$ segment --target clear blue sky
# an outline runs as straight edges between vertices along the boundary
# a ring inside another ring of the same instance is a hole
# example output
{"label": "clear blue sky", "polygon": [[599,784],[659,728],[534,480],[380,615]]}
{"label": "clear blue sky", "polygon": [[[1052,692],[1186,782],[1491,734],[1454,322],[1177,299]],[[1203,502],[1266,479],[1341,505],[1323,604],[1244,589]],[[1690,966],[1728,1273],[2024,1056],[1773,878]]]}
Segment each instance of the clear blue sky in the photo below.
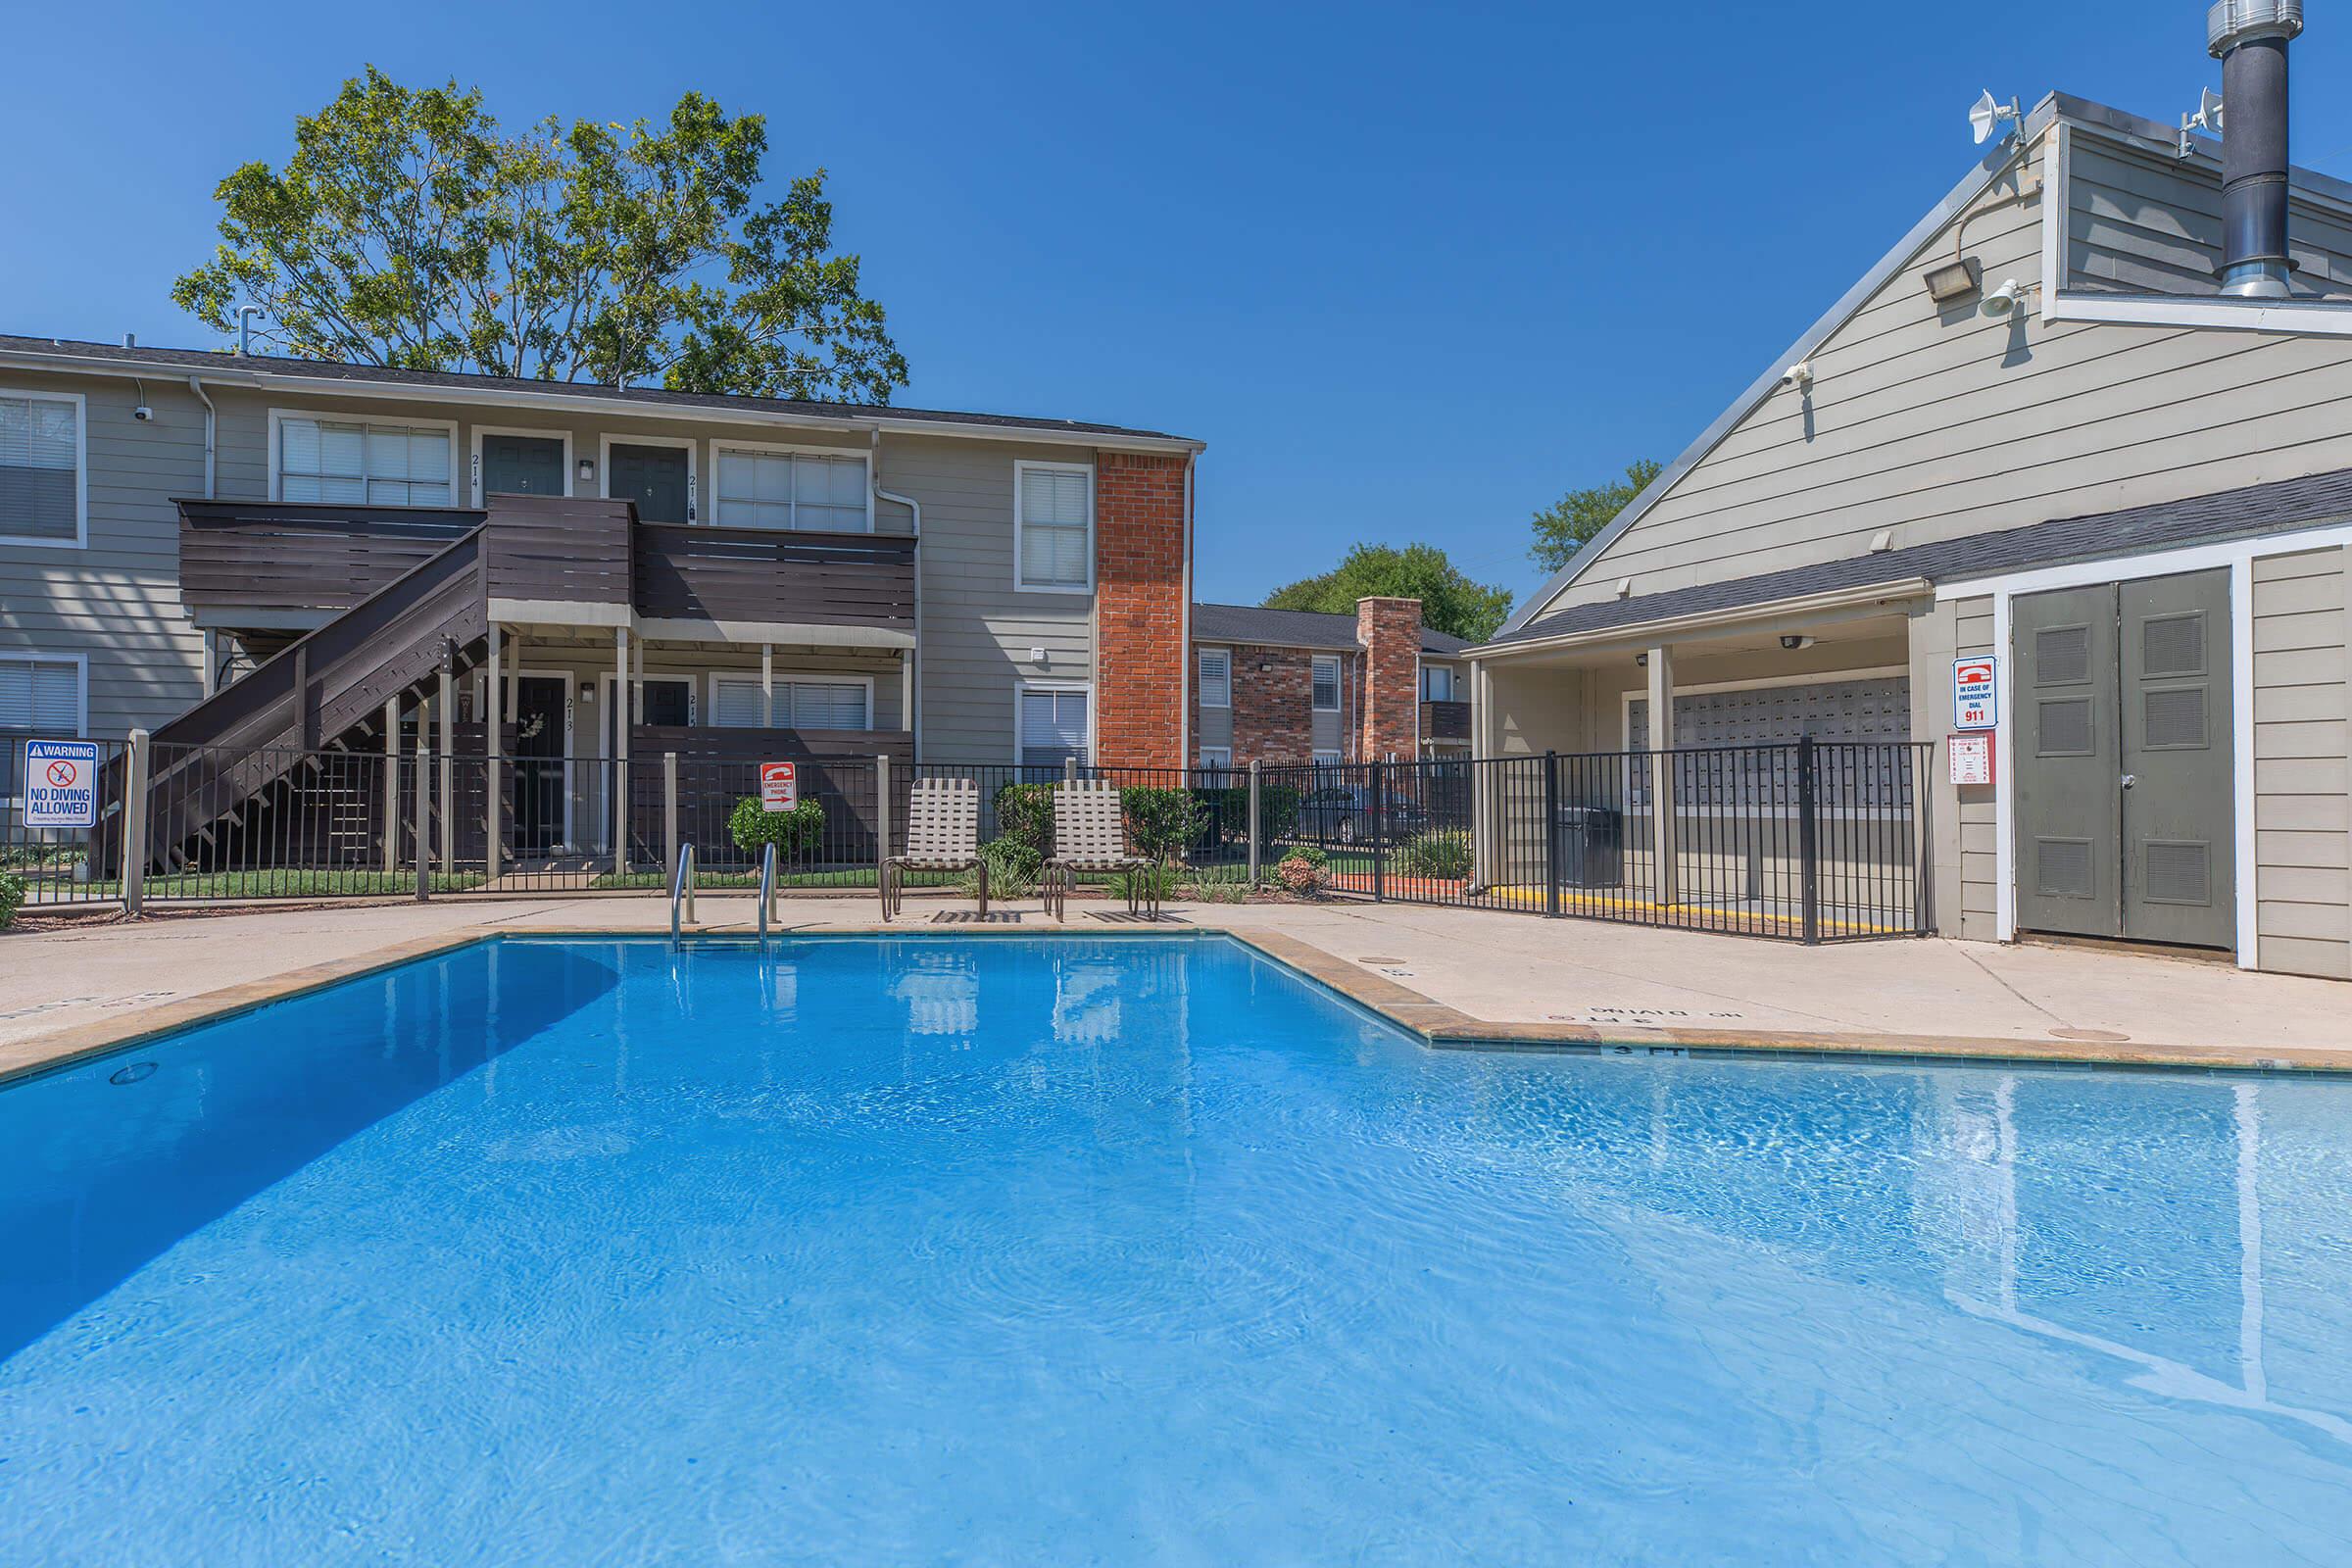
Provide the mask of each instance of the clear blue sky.
{"label": "clear blue sky", "polygon": [[[2221,75],[2203,52],[2203,0],[2122,0],[2030,7],[1891,5],[1401,8],[630,5],[217,8],[122,0],[19,12],[0,172],[0,330],[181,345],[209,341],[167,298],[172,277],[210,252],[217,179],[242,160],[283,160],[294,121],[369,61],[404,80],[478,83],[502,119],[659,117],[689,87],[770,120],[773,172],[829,169],[840,244],[857,252],[914,371],[902,403],[1130,422],[1204,438],[1199,582],[1203,597],[1244,601],[1330,564],[1351,540],[1435,541],[1479,579],[1528,589],[1528,513],[1644,455],[1670,458],[1974,162],[1963,115],[1983,87],[2032,103],[2052,86],[2168,122]],[[2352,7],[2316,6],[2296,59],[2296,161],[2352,178]]]}

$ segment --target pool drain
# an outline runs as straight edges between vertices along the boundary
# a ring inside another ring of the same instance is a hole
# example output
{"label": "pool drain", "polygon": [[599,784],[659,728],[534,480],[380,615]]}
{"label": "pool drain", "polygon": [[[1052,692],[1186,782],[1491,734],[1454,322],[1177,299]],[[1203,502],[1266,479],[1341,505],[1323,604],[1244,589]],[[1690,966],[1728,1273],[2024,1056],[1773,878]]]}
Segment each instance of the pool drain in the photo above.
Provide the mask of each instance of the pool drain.
{"label": "pool drain", "polygon": [[141,1061],[126,1065],[110,1075],[109,1082],[115,1085],[129,1085],[141,1082],[155,1073],[158,1064],[153,1061]]}

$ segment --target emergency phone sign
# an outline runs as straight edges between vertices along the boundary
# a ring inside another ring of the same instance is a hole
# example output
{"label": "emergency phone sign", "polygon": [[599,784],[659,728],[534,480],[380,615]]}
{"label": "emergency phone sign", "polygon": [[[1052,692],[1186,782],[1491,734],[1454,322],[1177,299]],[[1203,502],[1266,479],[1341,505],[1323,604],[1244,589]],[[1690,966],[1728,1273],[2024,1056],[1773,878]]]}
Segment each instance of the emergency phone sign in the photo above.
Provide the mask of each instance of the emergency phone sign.
{"label": "emergency phone sign", "polygon": [[782,812],[794,809],[799,802],[797,764],[789,761],[776,762],[760,762],[760,804],[764,812]]}
{"label": "emergency phone sign", "polygon": [[1980,730],[1996,728],[1998,657],[1984,655],[1956,659],[1953,669],[1954,728],[1962,730]]}
{"label": "emergency phone sign", "polygon": [[95,826],[98,762],[98,746],[95,742],[28,740],[25,744],[25,763],[23,790],[23,825],[29,828],[87,828]]}

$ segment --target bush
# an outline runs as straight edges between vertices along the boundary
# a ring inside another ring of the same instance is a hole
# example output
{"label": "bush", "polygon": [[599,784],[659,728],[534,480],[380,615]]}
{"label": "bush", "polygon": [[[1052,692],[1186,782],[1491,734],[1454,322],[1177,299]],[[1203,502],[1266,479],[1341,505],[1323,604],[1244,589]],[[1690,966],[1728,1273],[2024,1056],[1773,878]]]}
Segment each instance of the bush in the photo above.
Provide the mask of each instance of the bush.
{"label": "bush", "polygon": [[1473,860],[1472,845],[1468,832],[1460,829],[1429,830],[1408,840],[1395,851],[1395,863],[1397,870],[1409,875],[1442,880],[1466,880],[1472,874]]}
{"label": "bush", "polygon": [[1313,861],[1295,854],[1284,858],[1276,867],[1276,878],[1282,887],[1296,895],[1310,897],[1318,894],[1327,881],[1329,874],[1327,867],[1319,861]]}
{"label": "bush", "polygon": [[1246,902],[1251,887],[1245,867],[1220,865],[1202,868],[1196,876],[1191,886],[1191,895],[1201,902],[1221,904],[1240,904]]}
{"label": "bush", "polygon": [[729,817],[728,830],[735,847],[757,859],[763,845],[775,843],[780,860],[789,860],[816,848],[820,842],[825,815],[817,800],[805,796],[791,810],[772,812],[763,810],[759,797],[748,797],[741,799]]}
{"label": "bush", "polygon": [[1134,853],[1165,865],[1180,858],[1199,831],[1201,817],[1190,790],[1171,788],[1134,787],[1121,790],[1121,801]]}
{"label": "bush", "polygon": [[1285,862],[1296,860],[1302,861],[1314,868],[1321,869],[1328,867],[1328,854],[1321,848],[1311,844],[1294,846],[1283,858]]}
{"label": "bush", "polygon": [[[1286,784],[1260,784],[1258,842],[1263,849],[1297,834],[1302,798],[1300,790]],[[1195,792],[1203,814],[1218,831],[1224,842],[1247,842],[1248,834],[1249,790],[1244,786],[1207,788]]]}
{"label": "bush", "polygon": [[26,895],[26,885],[23,877],[12,873],[0,873],[0,930],[5,930],[11,925]]}
{"label": "bush", "polygon": [[[1043,858],[1027,843],[1008,837],[1001,837],[981,845],[978,853],[988,868],[991,899],[1021,900],[1034,896],[1039,889]],[[971,871],[959,875],[957,887],[964,896],[976,899],[978,892],[977,875]]]}
{"label": "bush", "polygon": [[1054,851],[1054,787],[1048,784],[1011,782],[1001,787],[993,798],[1001,840],[991,842],[1012,841],[1032,849],[1040,861]]}

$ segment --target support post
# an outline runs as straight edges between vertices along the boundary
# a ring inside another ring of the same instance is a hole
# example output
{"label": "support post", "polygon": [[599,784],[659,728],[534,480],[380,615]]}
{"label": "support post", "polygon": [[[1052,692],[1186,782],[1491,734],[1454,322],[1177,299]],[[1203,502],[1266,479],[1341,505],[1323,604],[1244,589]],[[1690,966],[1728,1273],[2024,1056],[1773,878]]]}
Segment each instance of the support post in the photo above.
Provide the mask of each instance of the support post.
{"label": "support post", "polygon": [[1261,825],[1262,821],[1261,779],[1261,760],[1253,758],[1250,762],[1247,808],[1248,848],[1247,853],[1248,882],[1254,889],[1261,872]]}
{"label": "support post", "polygon": [[615,878],[628,875],[628,819],[629,692],[631,665],[630,633],[625,626],[615,628],[615,678],[612,710],[607,717],[614,735],[608,800],[611,808],[612,855]]}
{"label": "support post", "polygon": [[400,720],[399,700],[397,695],[386,700],[382,719],[384,729],[383,756],[384,778],[383,795],[382,868],[387,877],[397,872],[399,864],[400,796],[399,780],[400,760]]}
{"label": "support post", "polygon": [[431,858],[429,844],[432,751],[420,723],[416,755],[415,800],[416,883],[415,896],[417,902],[428,902]]}
{"label": "support post", "polygon": [[1796,750],[1800,849],[1801,907],[1803,941],[1809,945],[1818,943],[1820,935],[1818,804],[1815,772],[1816,762],[1816,742],[1808,735],[1799,739]]}
{"label": "support post", "polygon": [[1679,846],[1677,838],[1676,794],[1673,760],[1674,710],[1673,651],[1662,644],[1647,650],[1647,700],[1649,722],[1650,804],[1653,899],[1662,907],[1679,904]]}
{"label": "support post", "polygon": [[1077,779],[1077,763],[1074,757],[1066,757],[1064,761],[1063,774],[1065,783],[1074,785]]}
{"label": "support post", "polygon": [[133,728],[126,738],[121,859],[121,889],[125,917],[139,918],[143,908],[143,886],[148,855],[149,784],[152,753],[150,731]]}
{"label": "support post", "polygon": [[678,790],[678,756],[673,750],[663,753],[663,784],[664,862],[674,868],[677,864],[680,847]]}
{"label": "support post", "polygon": [[484,801],[486,884],[496,882],[503,871],[503,798],[502,783],[504,698],[501,627],[494,622],[488,628],[488,662],[484,685],[485,707],[485,794]]}
{"label": "support post", "polygon": [[1368,794],[1366,817],[1371,836],[1373,896],[1376,903],[1385,902],[1385,872],[1386,862],[1388,767],[1384,762],[1374,761],[1369,766],[1371,786]]}
{"label": "support post", "polygon": [[773,680],[773,649],[771,644],[762,643],[760,667],[762,702],[762,726],[769,728],[775,727],[775,713]]}
{"label": "support post", "polygon": [[1556,918],[1562,911],[1561,892],[1563,867],[1560,863],[1560,819],[1559,760],[1556,752],[1546,751],[1544,760],[1543,790],[1543,859],[1545,869],[1544,914]]}
{"label": "support post", "polygon": [[454,671],[456,648],[454,641],[446,645],[438,681],[439,777],[438,782],[440,832],[440,867],[445,872],[455,874],[457,849],[454,781],[455,704],[454,695]]}

